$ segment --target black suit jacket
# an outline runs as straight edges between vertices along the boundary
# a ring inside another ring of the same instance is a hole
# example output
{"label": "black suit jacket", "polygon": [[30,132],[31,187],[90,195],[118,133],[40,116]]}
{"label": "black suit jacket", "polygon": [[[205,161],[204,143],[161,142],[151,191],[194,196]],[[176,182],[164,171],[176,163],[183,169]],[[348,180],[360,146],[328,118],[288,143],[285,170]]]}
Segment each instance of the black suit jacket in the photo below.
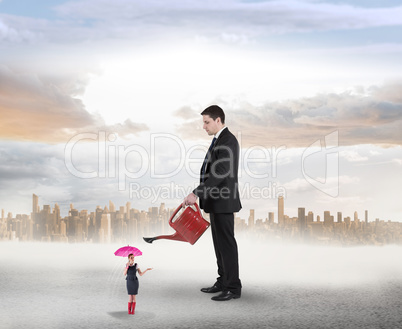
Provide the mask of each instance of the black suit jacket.
{"label": "black suit jacket", "polygon": [[[230,213],[237,212],[242,208],[240,200],[238,184],[239,145],[235,136],[230,131],[226,127],[220,134],[215,143],[208,160],[203,183],[200,177],[200,185],[192,192],[199,197],[200,208],[209,213]],[[200,176],[203,175],[200,171]]]}

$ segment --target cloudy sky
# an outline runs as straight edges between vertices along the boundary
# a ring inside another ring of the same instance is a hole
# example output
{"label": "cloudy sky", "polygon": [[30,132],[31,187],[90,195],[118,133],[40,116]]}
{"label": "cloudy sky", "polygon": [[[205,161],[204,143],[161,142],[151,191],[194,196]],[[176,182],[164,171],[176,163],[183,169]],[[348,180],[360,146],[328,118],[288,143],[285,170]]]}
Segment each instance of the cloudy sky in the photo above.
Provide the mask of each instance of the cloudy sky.
{"label": "cloudy sky", "polygon": [[210,139],[202,129],[200,111],[212,104],[218,104],[225,110],[229,129],[238,137],[241,147],[240,177],[243,206],[239,216],[247,220],[250,208],[256,209],[257,218],[265,219],[269,211],[277,211],[277,194],[286,193],[285,214],[297,217],[297,207],[304,207],[322,217],[324,209],[352,217],[355,210],[363,220],[365,210],[369,210],[369,219],[402,221],[400,197],[402,182],[402,6],[397,0],[337,1],[311,0],[253,1],[249,0],[179,1],[83,0],[79,1],[45,0],[41,2],[0,0],[0,206],[6,213],[30,213],[32,192],[38,194],[40,205],[58,202],[65,216],[71,202],[76,208],[92,210],[98,205],[105,206],[111,199],[118,206],[130,201],[133,207],[145,210],[162,202],[174,208],[197,181],[197,174]]}

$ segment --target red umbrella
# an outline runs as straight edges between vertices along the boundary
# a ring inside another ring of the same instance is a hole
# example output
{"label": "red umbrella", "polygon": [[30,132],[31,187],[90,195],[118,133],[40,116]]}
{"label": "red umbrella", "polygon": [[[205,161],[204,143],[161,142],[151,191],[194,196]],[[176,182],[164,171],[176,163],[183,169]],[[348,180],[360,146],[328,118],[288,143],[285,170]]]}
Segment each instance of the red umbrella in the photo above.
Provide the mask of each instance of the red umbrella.
{"label": "red umbrella", "polygon": [[115,256],[119,256],[126,257],[130,254],[132,254],[135,256],[141,256],[142,254],[142,252],[137,248],[127,245],[127,246],[119,248],[116,252],[115,250]]}

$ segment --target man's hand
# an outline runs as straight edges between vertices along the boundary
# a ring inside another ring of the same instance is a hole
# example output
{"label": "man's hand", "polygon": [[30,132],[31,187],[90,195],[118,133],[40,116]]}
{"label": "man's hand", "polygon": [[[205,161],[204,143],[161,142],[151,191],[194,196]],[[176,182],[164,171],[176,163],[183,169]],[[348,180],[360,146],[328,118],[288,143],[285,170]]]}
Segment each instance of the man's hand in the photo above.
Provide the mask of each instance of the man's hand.
{"label": "man's hand", "polygon": [[190,205],[190,206],[195,204],[197,199],[197,197],[194,193],[190,193],[187,197],[184,198],[182,205],[183,209],[186,206]]}

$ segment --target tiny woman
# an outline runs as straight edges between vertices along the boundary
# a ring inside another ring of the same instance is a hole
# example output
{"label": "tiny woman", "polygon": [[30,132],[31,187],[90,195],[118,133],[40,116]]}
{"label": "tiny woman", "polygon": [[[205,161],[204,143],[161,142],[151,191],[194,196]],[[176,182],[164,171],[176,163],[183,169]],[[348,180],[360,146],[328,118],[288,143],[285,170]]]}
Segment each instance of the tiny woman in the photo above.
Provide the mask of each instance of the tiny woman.
{"label": "tiny woman", "polygon": [[129,296],[128,307],[128,314],[135,314],[136,299],[136,295],[138,294],[139,283],[136,274],[137,270],[140,276],[144,275],[148,270],[152,270],[152,268],[148,268],[143,272],[137,267],[137,263],[134,263],[134,255],[129,253],[128,258],[128,262],[124,271],[124,275],[126,275],[127,285],[127,291]]}

